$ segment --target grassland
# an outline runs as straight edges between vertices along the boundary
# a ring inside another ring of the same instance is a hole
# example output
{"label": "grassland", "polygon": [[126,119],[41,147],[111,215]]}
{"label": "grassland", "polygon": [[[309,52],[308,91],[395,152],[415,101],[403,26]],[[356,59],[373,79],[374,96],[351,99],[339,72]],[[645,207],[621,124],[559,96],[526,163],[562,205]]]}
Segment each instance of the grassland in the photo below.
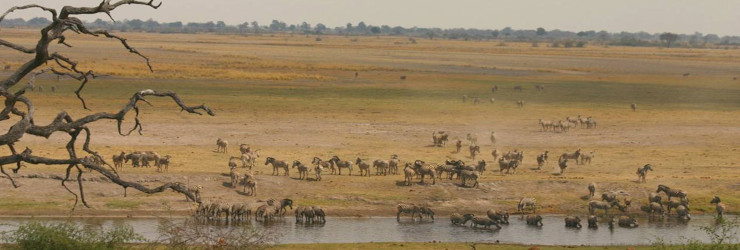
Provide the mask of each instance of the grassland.
{"label": "grassland", "polygon": [[[356,43],[345,37],[326,37],[319,43],[312,37],[279,35],[275,36],[177,35],[126,33],[130,43],[151,58],[155,71],[150,73],[141,59],[128,54],[114,41],[68,37],[74,48],[54,48],[79,61],[82,67],[106,75],[93,81],[82,93],[92,110],[83,110],[73,94],[77,82],[42,77],[36,85],[58,85],[58,92],[28,92],[36,106],[36,124],[47,124],[62,109],[77,118],[93,112],[118,110],[135,91],[149,88],[176,91],[190,104],[207,103],[218,115],[214,117],[186,115],[166,100],[150,100],[153,106],[142,106],[143,135],[117,136],[114,121],[92,125],[92,147],[108,157],[121,151],[150,150],[174,157],[168,174],[155,173],[154,169],[123,169],[123,177],[149,184],[176,181],[204,185],[203,199],[236,202],[255,202],[271,198],[291,197],[300,205],[323,205],[331,216],[387,216],[395,214],[394,205],[400,202],[427,203],[443,215],[456,211],[480,213],[491,208],[515,209],[516,200],[524,196],[537,197],[542,213],[585,214],[587,202],[582,199],[588,183],[596,182],[599,191],[627,190],[639,206],[659,183],[689,191],[694,214],[714,211],[707,201],[719,194],[734,214],[740,201],[740,153],[740,81],[732,79],[740,74],[740,50],[635,48],[623,47],[551,48],[512,43],[501,46],[498,41],[419,40],[416,45],[401,37],[360,37]],[[453,142],[442,148],[431,147],[430,132],[448,130],[454,139],[476,134],[489,167],[478,188],[459,187],[459,181],[438,180],[436,185],[402,186],[403,176],[347,176],[325,175],[322,182],[297,180],[295,171],[288,177],[271,175],[272,170],[263,164],[265,156],[309,162],[313,156],[374,159],[398,154],[403,161],[424,160],[438,163],[450,158],[471,161],[466,153],[454,154]],[[130,191],[125,199],[121,188],[107,182],[85,182],[90,209],[76,209],[74,215],[138,215],[188,213],[193,206],[174,193],[147,195]],[[0,213],[6,215],[68,214],[74,198],[53,179],[19,178],[22,187],[13,190],[6,179],[0,179]],[[263,153],[257,167],[258,197],[247,197],[228,186],[228,157],[236,155],[238,143],[246,143]],[[571,165],[563,176],[555,175],[554,156],[544,170],[535,170],[535,155],[548,149],[555,156],[579,148],[597,153],[592,165]],[[599,125],[596,129],[573,129],[568,133],[539,132],[538,119],[559,119],[579,115],[596,117]],[[39,155],[64,155],[65,135],[55,134],[49,139],[26,136],[15,147],[30,147]],[[517,149],[525,152],[525,162],[515,175],[499,175],[490,153],[495,148],[504,152]],[[34,31],[3,29],[3,39],[31,45]],[[6,49],[0,51],[0,64],[19,65],[29,58]],[[18,177],[34,173],[63,175],[63,168],[28,165]],[[655,167],[646,184],[636,183],[635,169],[649,162]],[[215,139],[221,137],[232,143],[229,154],[215,153]],[[461,95],[481,97],[483,104],[462,103]],[[487,139],[492,130],[499,139],[494,146]],[[511,91],[516,84],[525,87],[522,93]],[[518,109],[514,101],[525,100],[525,108]],[[638,112],[630,111],[629,103],[638,103]],[[545,91],[535,92],[534,85],[545,85]],[[489,91],[495,84],[501,89],[496,94]],[[638,213],[636,205],[629,212]]]}

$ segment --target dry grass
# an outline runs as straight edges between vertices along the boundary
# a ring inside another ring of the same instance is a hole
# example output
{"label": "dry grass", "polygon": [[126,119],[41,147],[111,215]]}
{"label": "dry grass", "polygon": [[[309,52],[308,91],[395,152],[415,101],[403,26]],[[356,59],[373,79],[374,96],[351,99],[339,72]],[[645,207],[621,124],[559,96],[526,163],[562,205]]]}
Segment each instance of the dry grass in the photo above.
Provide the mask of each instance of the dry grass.
{"label": "dry grass", "polygon": [[[215,117],[187,116],[166,100],[151,100],[155,107],[143,106],[144,136],[117,137],[113,121],[93,125],[93,147],[108,156],[121,151],[153,150],[174,156],[169,174],[158,174],[152,169],[123,169],[125,177],[153,184],[167,180],[203,184],[205,198],[253,202],[261,199],[291,197],[301,204],[318,204],[327,207],[330,215],[366,216],[394,214],[394,204],[401,202],[429,203],[443,214],[454,211],[479,213],[493,207],[514,209],[516,201],[523,196],[537,197],[544,213],[586,213],[586,202],[580,199],[590,181],[598,183],[598,192],[621,189],[631,193],[638,206],[659,183],[687,190],[692,200],[692,212],[712,212],[708,199],[717,194],[732,207],[740,204],[738,158],[740,135],[740,85],[735,80],[738,50],[595,47],[568,49],[510,43],[501,48],[497,41],[483,42],[420,40],[418,44],[407,44],[404,37],[363,38],[351,43],[347,37],[326,37],[318,44],[312,37],[268,36],[169,35],[129,33],[130,43],[152,58],[155,72],[147,72],[141,59],[127,54],[113,41],[69,38],[75,48],[59,48],[65,54],[80,61],[81,65],[112,76],[95,80],[83,93],[94,111],[82,110],[71,92],[77,84],[68,80],[41,79],[38,84],[59,86],[59,92],[28,93],[37,106],[36,124],[46,124],[62,109],[77,117],[93,112],[117,110],[134,91],[149,88],[175,90],[191,104],[207,103],[219,114]],[[453,142],[444,148],[429,147],[431,131],[448,130],[454,139],[469,133],[478,134],[483,159],[490,163],[478,189],[458,187],[458,181],[440,180],[437,185],[398,186],[403,176],[370,177],[325,175],[322,182],[304,181],[270,175],[271,169],[263,165],[265,156],[309,162],[313,156],[373,159],[399,154],[404,161],[422,159],[433,163],[455,158],[470,161],[466,154],[451,154]],[[107,183],[87,183],[88,197],[95,210],[80,209],[74,213],[143,215],[171,210],[187,213],[191,207],[182,196],[171,193],[144,195],[130,190],[128,198],[122,198],[123,190]],[[0,192],[0,209],[5,214],[29,214],[66,213],[72,198],[56,181],[20,178],[23,187]],[[257,163],[258,197],[245,197],[227,186],[227,155],[213,152],[218,136],[227,139],[232,145],[229,155],[236,155],[238,142],[263,150],[261,161]],[[494,147],[486,140],[490,131],[497,131],[499,151],[524,150],[526,160],[516,175],[502,176],[493,171],[497,166],[489,154]],[[537,119],[561,119],[578,114],[597,118],[599,129],[572,129],[570,133],[540,133]],[[564,176],[553,175],[557,155],[580,148],[597,154],[592,165],[571,165]],[[56,134],[49,139],[26,137],[15,147],[30,147],[39,155],[63,155],[64,134]],[[636,183],[635,168],[651,162],[657,170],[648,174],[648,184]],[[541,171],[530,170],[537,165],[533,156],[546,149],[552,153],[551,163]],[[30,42],[27,31],[3,29],[4,40]],[[22,173],[44,172],[62,174],[62,168],[29,165]],[[18,66],[24,56],[0,49],[2,60]],[[477,106],[460,101],[463,94],[481,97],[485,102]],[[51,203],[15,209],[14,204],[27,204],[41,200]],[[545,92],[535,92],[534,84],[545,84]],[[516,108],[515,100],[525,100],[525,109]],[[638,103],[638,112],[629,111],[629,103]],[[517,85],[525,86],[521,94],[510,90]],[[502,89],[493,95],[489,89],[496,84]],[[497,98],[494,106],[486,102],[489,97]]]}

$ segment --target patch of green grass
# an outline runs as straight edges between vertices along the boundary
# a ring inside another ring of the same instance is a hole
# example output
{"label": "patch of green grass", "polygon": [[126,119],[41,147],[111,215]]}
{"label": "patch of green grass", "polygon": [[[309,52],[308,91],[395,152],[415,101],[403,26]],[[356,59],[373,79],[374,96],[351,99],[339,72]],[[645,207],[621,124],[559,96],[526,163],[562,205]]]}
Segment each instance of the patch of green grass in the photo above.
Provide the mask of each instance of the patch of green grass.
{"label": "patch of green grass", "polygon": [[54,201],[40,202],[30,201],[10,200],[4,199],[0,201],[0,210],[44,210],[53,208],[59,206],[59,202]]}
{"label": "patch of green grass", "polygon": [[113,201],[106,202],[105,206],[108,208],[115,209],[133,209],[138,208],[141,204],[145,203],[143,202],[126,200],[111,200]]}

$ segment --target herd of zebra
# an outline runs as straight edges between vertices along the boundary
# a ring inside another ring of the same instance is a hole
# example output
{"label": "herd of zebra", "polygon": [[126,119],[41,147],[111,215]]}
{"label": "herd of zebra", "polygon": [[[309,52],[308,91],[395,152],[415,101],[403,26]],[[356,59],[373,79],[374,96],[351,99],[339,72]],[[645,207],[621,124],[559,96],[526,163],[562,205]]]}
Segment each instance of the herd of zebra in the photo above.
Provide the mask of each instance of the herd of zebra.
{"label": "herd of zebra", "polygon": [[579,128],[577,127],[588,129],[596,128],[597,123],[595,119],[590,116],[585,118],[580,115],[576,117],[566,117],[565,120],[559,120],[555,121],[539,119],[539,124],[541,127],[541,131],[546,132],[546,131],[557,132],[568,132],[572,128]]}
{"label": "herd of zebra", "polygon": [[[617,225],[621,227],[634,228],[640,226],[636,218],[627,214],[617,216],[609,215],[609,208],[617,207],[621,212],[626,213],[632,202],[628,194],[622,191],[616,192],[603,192],[600,199],[591,199],[588,203],[589,214],[587,220],[588,228],[598,228],[599,216],[595,215],[597,210],[604,210],[604,215],[611,230]],[[689,200],[686,192],[679,189],[673,189],[664,185],[658,185],[656,192],[650,194],[646,205],[640,206],[641,211],[645,212],[650,220],[657,216],[662,216],[670,215],[672,209],[676,211],[676,216],[679,220],[686,221],[690,220]],[[503,225],[509,224],[509,214],[507,210],[499,210],[492,209],[487,211],[485,216],[480,216],[470,213],[466,214],[452,213],[450,217],[452,225],[465,225],[470,221],[472,227],[482,226],[489,229],[494,225],[498,230]],[[525,221],[527,225],[543,227],[543,216],[536,213],[536,198],[526,197],[519,200],[517,211]],[[571,215],[564,218],[565,227],[581,228],[581,217]],[[718,217],[723,217],[726,207],[719,197],[715,196],[709,203],[714,204]],[[423,210],[415,206],[398,205],[398,213],[418,213]],[[589,197],[594,198],[596,191],[596,184],[591,182],[588,186]],[[662,191],[667,197],[665,202],[660,194]],[[430,212],[432,208],[425,208]]]}
{"label": "herd of zebra", "polygon": [[[281,218],[287,213],[288,209],[293,209],[294,202],[290,199],[282,199],[277,201],[273,199],[269,199],[263,203],[251,204],[245,202],[232,204],[217,202],[203,203],[199,201],[195,214],[195,218],[204,221],[218,222],[225,221],[226,223],[233,222],[244,222],[249,221],[250,217],[254,217],[255,221],[269,222]],[[295,210],[296,223],[303,223],[307,224],[320,223],[326,223],[326,214],[322,207],[316,206],[298,206]]]}
{"label": "herd of zebra", "polygon": [[[478,96],[474,96],[469,99],[471,99],[473,104],[476,105],[480,104],[481,100]],[[518,86],[513,86],[512,89],[515,92],[522,92],[524,88],[520,85],[516,85]],[[540,91],[544,91],[546,86],[542,85],[535,85],[535,89],[539,92]],[[524,106],[524,101],[520,99],[516,101],[516,103],[519,108],[523,108]],[[491,93],[495,93],[499,91],[499,87],[495,84],[491,89]],[[467,94],[463,94],[465,95],[462,95],[462,100],[464,104],[469,98]],[[490,97],[489,100],[490,104],[495,104],[496,100],[494,97]]]}
{"label": "herd of zebra", "polygon": [[156,168],[157,172],[167,172],[171,161],[171,156],[169,155],[161,156],[157,153],[152,151],[136,151],[127,154],[124,152],[112,156],[113,163],[115,168],[121,170],[125,162],[126,163],[131,162],[132,167],[151,167],[152,161]]}

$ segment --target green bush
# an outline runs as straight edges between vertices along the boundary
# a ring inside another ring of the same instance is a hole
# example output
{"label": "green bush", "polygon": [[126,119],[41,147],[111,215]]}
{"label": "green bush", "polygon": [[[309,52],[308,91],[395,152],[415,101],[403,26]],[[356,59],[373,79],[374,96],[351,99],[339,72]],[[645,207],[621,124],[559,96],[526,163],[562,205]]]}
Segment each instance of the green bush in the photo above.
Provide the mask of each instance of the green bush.
{"label": "green bush", "polygon": [[24,225],[19,226],[17,230],[3,233],[2,237],[3,241],[13,245],[6,246],[12,249],[37,249],[41,250],[50,249],[58,250],[73,249],[124,249],[123,243],[138,241],[143,241],[143,237],[135,233],[130,225],[124,224],[115,225],[112,229],[106,230],[99,226],[80,226],[72,222],[52,223],[47,224],[34,221]]}

